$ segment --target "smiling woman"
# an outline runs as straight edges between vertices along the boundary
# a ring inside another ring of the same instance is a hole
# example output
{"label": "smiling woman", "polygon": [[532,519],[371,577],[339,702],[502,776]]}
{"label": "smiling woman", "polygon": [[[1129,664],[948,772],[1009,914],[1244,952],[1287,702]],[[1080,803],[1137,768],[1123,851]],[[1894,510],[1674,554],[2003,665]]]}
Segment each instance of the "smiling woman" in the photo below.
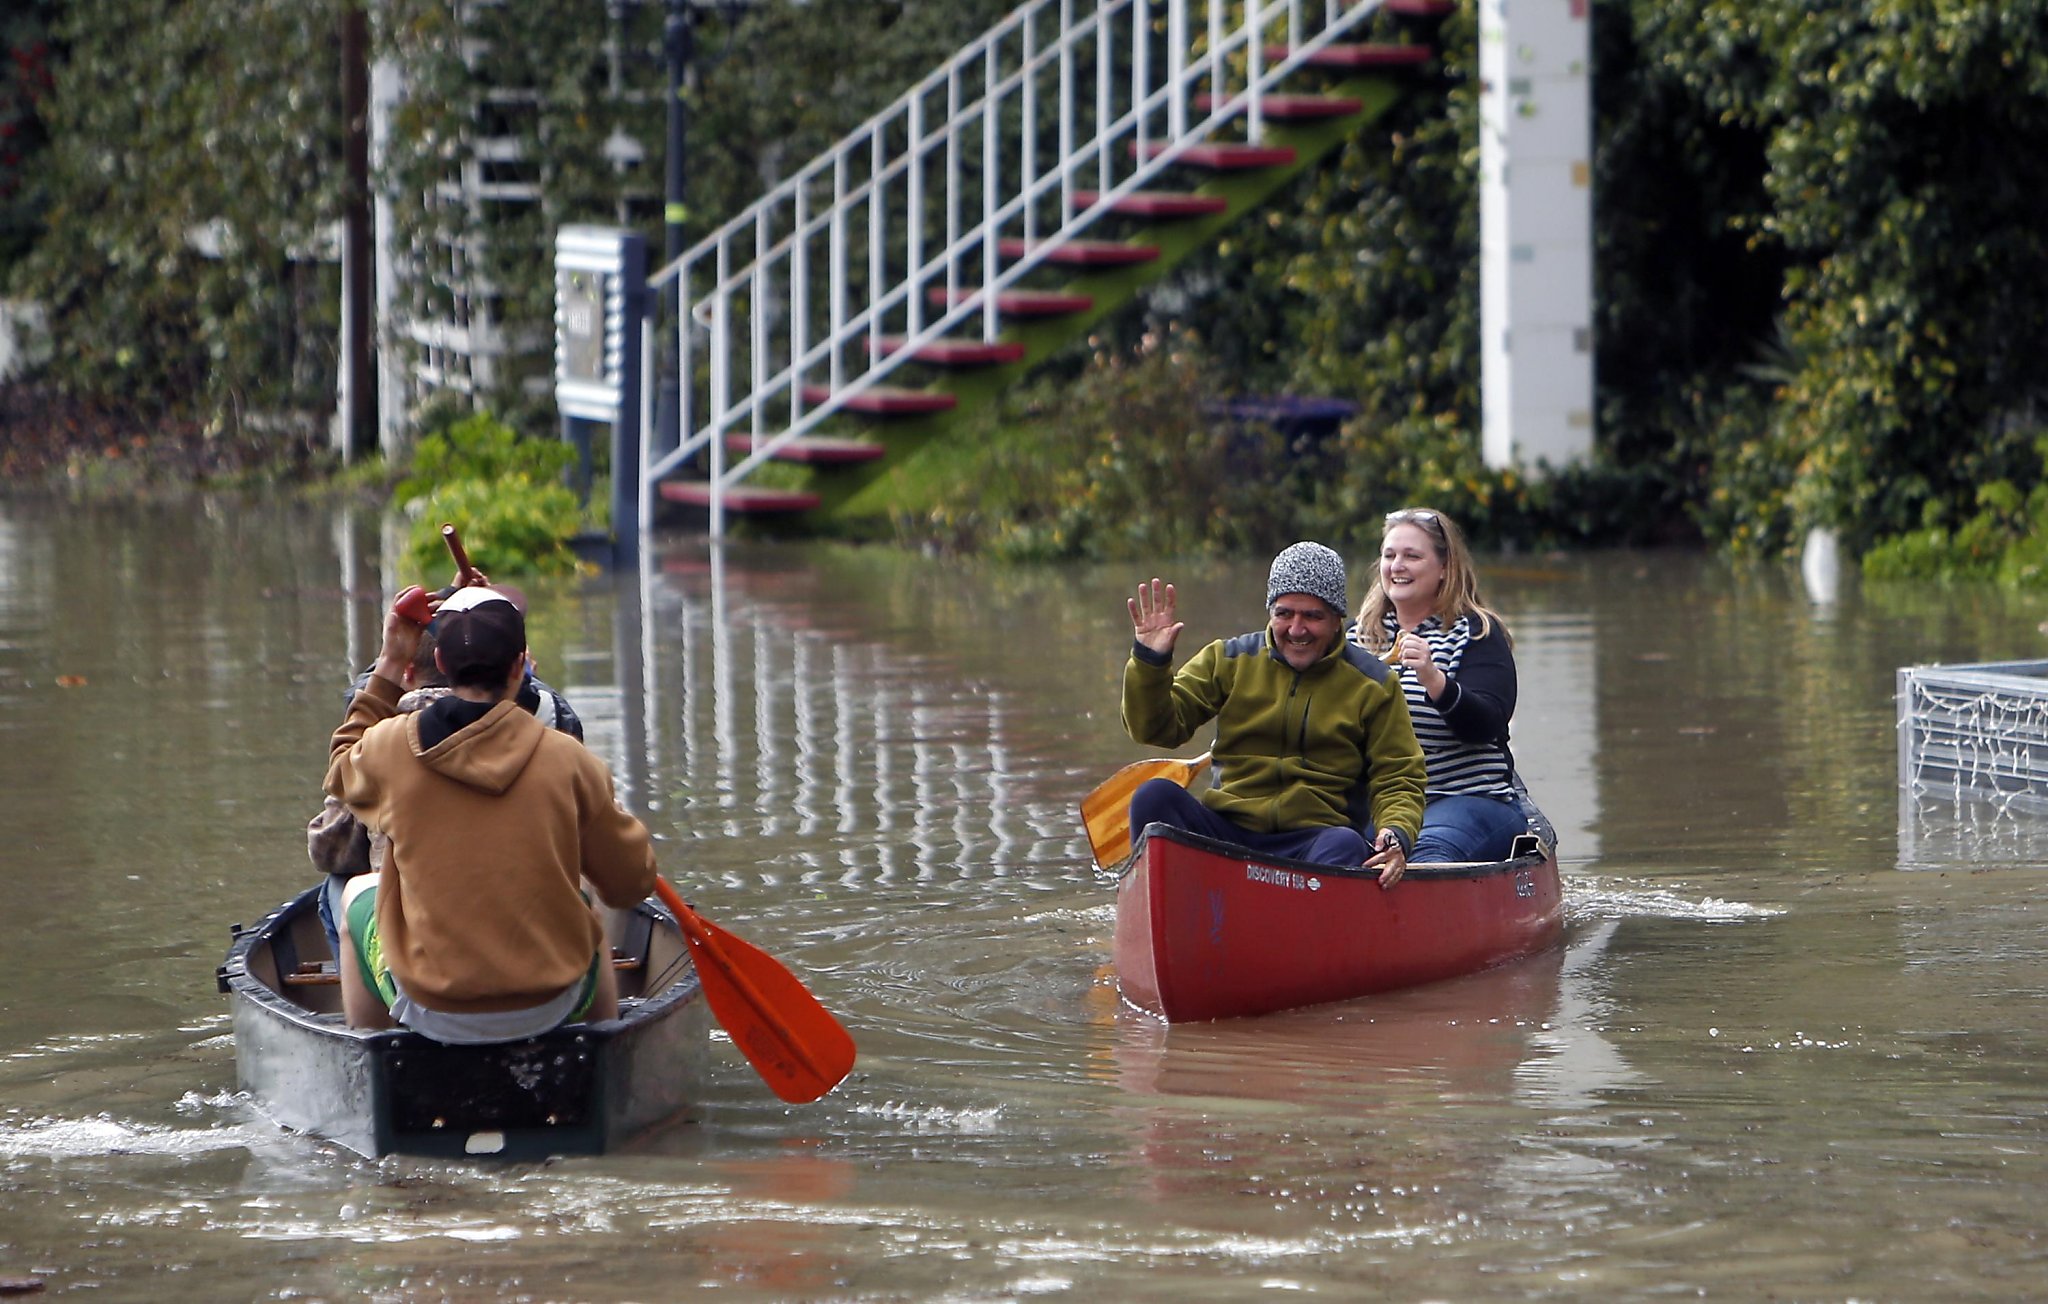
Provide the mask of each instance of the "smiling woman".
{"label": "smiling woman", "polygon": [[1383,654],[1396,666],[1414,729],[1428,762],[1427,806],[1414,858],[1431,862],[1481,862],[1505,859],[1516,837],[1535,827],[1506,743],[1518,689],[1510,635],[1498,616],[1481,603],[1476,571],[1461,531],[1450,517],[1430,508],[1404,508],[1386,515],[1377,575],[1349,636],[1354,645]]}

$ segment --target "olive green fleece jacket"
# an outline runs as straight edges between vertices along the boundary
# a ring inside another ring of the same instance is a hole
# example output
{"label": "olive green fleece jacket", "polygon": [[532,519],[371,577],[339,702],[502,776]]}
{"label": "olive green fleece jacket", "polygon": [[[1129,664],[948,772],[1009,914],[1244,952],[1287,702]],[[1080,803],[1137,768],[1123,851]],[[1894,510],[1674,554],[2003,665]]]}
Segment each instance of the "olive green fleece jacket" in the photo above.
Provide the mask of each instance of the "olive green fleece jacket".
{"label": "olive green fleece jacket", "polygon": [[1280,656],[1268,629],[1210,643],[1174,673],[1170,658],[1135,643],[1123,678],[1122,719],[1133,741],[1165,748],[1179,747],[1212,718],[1217,721],[1213,753],[1217,778],[1200,798],[1210,808],[1253,832],[1286,832],[1354,824],[1371,841],[1379,828],[1393,828],[1411,847],[1422,822],[1426,769],[1399,679],[1376,657],[1340,638],[1329,653],[1305,670],[1296,671]]}
{"label": "olive green fleece jacket", "polygon": [[421,747],[420,713],[394,715],[401,688],[376,675],[355,696],[332,740],[325,790],[348,807],[367,828],[390,837],[377,895],[377,921],[385,955],[404,993],[428,1009],[456,1013],[524,1009],[554,998],[588,970],[600,941],[599,929],[580,891],[581,878],[612,908],[630,908],[652,890],[656,864],[647,828],[617,805],[609,767],[575,738],[550,728],[510,700],[426,750]]}

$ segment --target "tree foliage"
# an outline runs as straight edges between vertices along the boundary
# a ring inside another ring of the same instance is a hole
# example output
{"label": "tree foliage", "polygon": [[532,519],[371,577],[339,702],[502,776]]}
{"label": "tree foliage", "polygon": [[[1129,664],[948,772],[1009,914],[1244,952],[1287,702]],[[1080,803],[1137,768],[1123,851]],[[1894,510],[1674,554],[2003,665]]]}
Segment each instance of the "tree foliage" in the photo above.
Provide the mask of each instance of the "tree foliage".
{"label": "tree foliage", "polygon": [[38,160],[48,141],[42,119],[42,104],[54,87],[54,67],[59,53],[52,43],[50,20],[56,0],[16,0],[0,13],[0,268],[5,268],[27,251],[39,231],[45,192]]}
{"label": "tree foliage", "polygon": [[1725,457],[1757,456],[1790,467],[1790,478],[1764,487],[1746,506],[1758,544],[1775,545],[1809,524],[1840,528],[1853,544],[1974,512],[1977,484],[2028,470],[2041,383],[2031,363],[2048,347],[2048,243],[2033,208],[2048,182],[2048,2],[1931,0],[1785,5],[1752,0],[1633,0],[1627,7],[1650,76],[1691,105],[1694,118],[1758,138],[1765,167],[1754,188],[1731,187],[1718,202],[1753,247],[1780,264],[1786,363],[1766,405],[1735,425]]}
{"label": "tree foliage", "polygon": [[253,411],[324,408],[331,403],[338,296],[334,277],[315,259],[335,211],[339,143],[335,5],[266,0],[167,3],[162,0],[98,0],[60,7],[53,42],[68,52],[41,107],[50,142],[42,157],[47,201],[40,237],[15,279],[14,290],[45,304],[53,337],[63,342],[51,365],[56,380],[76,392],[114,396],[142,410],[205,414],[220,424],[238,423]]}

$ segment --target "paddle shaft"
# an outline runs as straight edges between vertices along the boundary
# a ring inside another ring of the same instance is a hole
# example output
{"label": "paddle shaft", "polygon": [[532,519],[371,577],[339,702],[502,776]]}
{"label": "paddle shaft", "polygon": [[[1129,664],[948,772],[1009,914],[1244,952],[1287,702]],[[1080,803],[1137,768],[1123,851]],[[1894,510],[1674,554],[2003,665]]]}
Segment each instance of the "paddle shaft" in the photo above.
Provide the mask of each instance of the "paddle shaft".
{"label": "paddle shaft", "polygon": [[458,568],[457,587],[467,586],[481,575],[472,563],[459,537],[456,526],[452,523],[444,523],[441,528],[443,540]]}
{"label": "paddle shaft", "polygon": [[791,1035],[781,1022],[772,1018],[773,1007],[749,979],[745,973],[726,956],[699,916],[686,904],[665,878],[657,876],[655,880],[656,893],[675,916],[679,924],[695,945],[708,955],[721,974],[763,1018],[786,1049],[814,1076],[831,1081],[833,1075],[819,1065],[801,1040]]}

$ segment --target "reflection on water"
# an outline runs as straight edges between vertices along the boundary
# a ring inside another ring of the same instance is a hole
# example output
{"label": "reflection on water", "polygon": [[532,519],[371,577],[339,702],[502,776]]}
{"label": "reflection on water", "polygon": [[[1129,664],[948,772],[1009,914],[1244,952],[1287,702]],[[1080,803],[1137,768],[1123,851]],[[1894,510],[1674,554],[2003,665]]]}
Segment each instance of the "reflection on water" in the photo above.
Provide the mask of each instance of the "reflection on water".
{"label": "reflection on water", "polygon": [[1627,1064],[1618,1047],[1598,1030],[1613,1019],[1613,1002],[1604,985],[1601,958],[1621,922],[1610,917],[1577,929],[1559,963],[1554,1007],[1530,1036],[1530,1054],[1515,1067],[1518,1098],[1534,1106],[1561,1111],[1590,1110],[1605,1104],[1619,1088],[1636,1085],[1644,1078]]}
{"label": "reflection on water", "polygon": [[[1118,1023],[1115,1082],[1126,1091],[1142,1095],[1225,1097],[1297,1104],[1367,1116],[1420,1099],[1489,1098],[1503,1094],[1521,1071],[1556,1057],[1545,1041],[1564,1021],[1568,1001],[1582,1013],[1589,1003],[1584,993],[1565,994],[1564,975],[1584,972],[1583,951],[1602,947],[1614,921],[1608,921],[1548,952],[1476,975],[1365,1000],[1218,1023],[1170,1025],[1129,1012]],[[1582,1026],[1575,1034],[1598,1040],[1598,1033]],[[1584,1090],[1598,1090],[1599,1078],[1579,1083]]]}
{"label": "reflection on water", "polygon": [[1910,783],[1902,783],[1899,798],[1898,867],[1902,869],[1962,869],[2048,865],[2048,804],[2020,793],[1997,797],[1933,790]]}
{"label": "reflection on water", "polygon": [[[962,677],[940,645],[911,637],[895,619],[878,625],[865,596],[807,568],[737,563],[725,549],[705,549],[642,575],[622,603],[621,648],[638,648],[619,696],[621,715],[641,720],[642,748],[618,731],[621,753],[610,757],[651,809],[688,809],[686,838],[745,837],[804,844],[790,857],[804,882],[828,876],[841,883],[1005,874],[1058,848],[1079,847],[1070,788],[1050,789],[1040,768],[1054,757],[1021,758],[1012,735],[1030,731],[1034,707],[1020,707],[984,673]],[[662,656],[648,642],[654,629],[673,634],[673,655]]]}
{"label": "reflection on water", "polygon": [[[785,554],[709,546],[666,558],[661,567],[620,582],[614,682],[582,682],[581,675],[603,673],[599,657],[582,654],[573,699],[593,727],[588,741],[615,766],[629,801],[653,811],[688,806],[692,827],[680,836],[839,837],[835,855],[801,854],[806,869],[837,869],[846,881],[1005,873],[1058,847],[1080,849],[1069,785],[1046,797],[1040,768],[1060,758],[1030,754],[1046,705],[996,686],[996,665],[981,673],[944,651],[957,635],[933,612],[930,641],[906,636],[900,620],[875,621],[874,597],[854,587],[867,576],[835,577],[810,565],[792,569]],[[1584,616],[1532,617],[1518,629],[1523,708],[1516,753],[1575,857],[1598,855],[1593,644]],[[1113,720],[1116,684],[1097,678],[1070,691],[1090,712]],[[1013,631],[1025,643],[995,650],[1003,662],[1044,659],[1036,630]],[[1094,643],[1104,642],[1098,605],[1074,623]],[[657,630],[674,639],[668,656],[657,645]]]}
{"label": "reflection on water", "polygon": [[[1252,1288],[1400,1298],[2025,1297],[2039,1285],[2034,1207],[2048,1191],[2037,1067],[2048,1059],[2033,823],[2017,810],[1941,833],[1955,857],[1914,849],[1900,823],[1890,695],[1895,665],[2026,656],[2045,611],[1985,593],[1842,589],[1820,609],[1792,575],[1738,573],[1686,556],[1620,555],[1489,566],[1489,597],[1515,629],[1522,680],[1516,758],[1561,829],[1567,866],[1567,943],[1544,956],[1429,988],[1251,1021],[1169,1028],[1119,1004],[1108,968],[1112,885],[1091,865],[1073,813],[1081,793],[1132,756],[1114,706],[1127,643],[1125,568],[1000,569],[852,547],[671,545],[635,576],[530,589],[534,649],[659,839],[663,866],[707,913],[795,967],[861,1044],[855,1074],[817,1106],[783,1107],[720,1041],[701,1116],[617,1156],[520,1167],[358,1162],[265,1125],[234,1098],[232,1048],[212,976],[228,934],[310,880],[301,838],[348,672],[370,656],[396,552],[382,522],[338,512],[204,503],[104,511],[0,503],[0,945],[16,978],[0,1006],[0,1276],[48,1268],[53,1291],[99,1289],[109,1298],[480,1297],[643,1299],[705,1289],[734,1298],[1243,1298]],[[1265,560],[1174,567],[1191,644],[1257,625]]]}

